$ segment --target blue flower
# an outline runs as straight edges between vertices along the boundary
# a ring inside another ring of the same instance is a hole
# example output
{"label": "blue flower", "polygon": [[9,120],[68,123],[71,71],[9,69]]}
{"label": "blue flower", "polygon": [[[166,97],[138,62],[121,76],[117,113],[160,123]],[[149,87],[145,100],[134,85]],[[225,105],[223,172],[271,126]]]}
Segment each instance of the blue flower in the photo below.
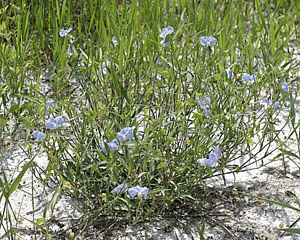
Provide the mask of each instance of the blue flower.
{"label": "blue flower", "polygon": [[73,27],[69,27],[69,29],[65,30],[64,29],[60,29],[59,33],[60,37],[64,37],[71,32],[72,28]]}
{"label": "blue flower", "polygon": [[214,47],[217,43],[217,39],[211,36],[207,37],[209,36],[203,36],[202,38],[201,36],[200,42],[202,46]]}
{"label": "blue flower", "polygon": [[43,140],[44,139],[46,135],[42,132],[38,131],[33,131],[32,135],[37,138],[38,138],[38,140],[39,142]]}
{"label": "blue flower", "polygon": [[[272,104],[272,100],[273,99],[269,100],[266,98],[265,97],[262,101],[263,106],[264,105],[267,105]],[[272,107],[273,109],[277,109],[279,105],[279,104],[278,100],[277,103],[276,101]]]}
{"label": "blue flower", "polygon": [[135,186],[137,187],[129,188],[128,190],[128,194],[131,195],[129,196],[133,198],[137,196],[140,198],[142,198],[144,196],[146,198],[149,192],[149,188],[145,187]]}
{"label": "blue flower", "polygon": [[159,36],[162,38],[166,38],[166,36],[172,34],[174,30],[175,29],[171,26],[166,27],[168,28],[163,28],[161,34]]}
{"label": "blue flower", "polygon": [[45,114],[46,116],[49,115],[49,108],[52,104],[53,106],[54,100],[50,100],[46,102],[46,107]]}
{"label": "blue flower", "polygon": [[209,159],[213,162],[218,162],[219,159],[218,158],[214,152],[211,152],[209,155]]}
{"label": "blue flower", "polygon": [[[209,106],[211,103],[211,101],[209,97],[204,97],[203,100],[204,101],[202,101],[199,96],[196,96],[195,99],[198,100],[199,100],[199,102],[198,102],[200,106],[204,106],[204,102],[206,102]],[[201,101],[201,102],[200,104],[200,99]]]}
{"label": "blue flower", "polygon": [[121,191],[121,193],[127,192],[128,188],[128,186],[127,185],[119,184],[117,187],[112,190],[112,194],[113,194],[117,193]]}
{"label": "blue flower", "polygon": [[204,115],[207,115],[208,113],[208,112],[204,104],[204,101],[200,100],[199,99],[198,103],[200,106],[200,107],[203,111]]}
{"label": "blue flower", "polygon": [[272,107],[273,109],[277,109],[279,105],[279,102],[278,101],[276,102],[275,103]]}
{"label": "blue flower", "polygon": [[205,97],[203,100],[209,105],[211,104],[211,101],[209,97]]}
{"label": "blue flower", "polygon": [[62,126],[64,122],[64,120],[62,116],[61,116],[54,118],[55,117],[50,117],[45,123],[45,125],[47,128],[53,130],[51,129],[56,129],[62,127]]}
{"label": "blue flower", "polygon": [[265,105],[272,104],[272,100],[268,100],[268,98],[264,98],[262,101],[262,104],[267,104]]}
{"label": "blue flower", "polygon": [[212,166],[214,162],[212,158],[207,158],[209,159],[205,158],[201,158],[203,159],[199,159],[198,158],[197,163],[199,163],[204,166],[207,166],[212,167]]}
{"label": "blue flower", "polygon": [[163,28],[161,34],[159,36],[164,39],[159,43],[165,47],[167,47],[169,45],[170,41],[168,41],[166,42],[165,40],[167,36],[173,33],[174,29],[172,26],[168,26],[167,28]]}
{"label": "blue flower", "polygon": [[116,151],[118,147],[118,141],[119,140],[115,139],[110,142],[108,144],[106,141],[104,145],[103,143],[102,149],[102,153],[103,151],[106,155],[107,153],[106,144],[111,151]]}
{"label": "blue flower", "polygon": [[285,79],[284,82],[283,82],[281,87],[284,92],[288,92],[289,90],[288,84],[287,83]]}
{"label": "blue flower", "polygon": [[[208,159],[206,158],[200,158],[202,159],[198,159],[197,162],[198,163],[204,166],[207,166],[208,165],[207,162]],[[212,167],[212,164],[211,165]]]}
{"label": "blue flower", "polygon": [[219,147],[218,145],[217,148],[216,146],[212,153],[218,156],[219,158],[222,154],[221,149]]}
{"label": "blue flower", "polygon": [[10,109],[13,101],[13,98],[11,96],[10,99],[7,105],[8,109]]}
{"label": "blue flower", "polygon": [[214,162],[218,162],[219,159],[218,159],[222,154],[222,153],[219,147],[218,146],[209,154],[209,158],[202,158],[197,160],[197,163],[199,163],[204,166],[212,167],[212,166]]}
{"label": "blue flower", "polygon": [[114,44],[116,46],[119,44],[115,36],[112,38],[113,45]]}
{"label": "blue flower", "polygon": [[125,140],[130,140],[133,136],[133,128],[131,127],[126,127],[120,131],[117,135],[118,138],[120,142],[127,141]]}
{"label": "blue flower", "polygon": [[245,83],[247,83],[247,85],[250,85],[254,83],[256,79],[256,75],[252,74],[254,75],[247,74],[244,74],[242,78],[242,82]]}
{"label": "blue flower", "polygon": [[54,101],[55,100],[50,100],[46,102],[46,107],[48,107],[52,105],[53,105]]}
{"label": "blue flower", "polygon": [[70,45],[71,44],[68,44],[67,57],[71,57],[72,55],[72,51]]}
{"label": "blue flower", "polygon": [[198,103],[200,107],[203,111],[203,114],[206,115],[208,114],[208,111],[206,107],[205,108],[205,104],[206,102],[209,106],[211,103],[211,101],[209,97],[207,97],[203,98],[203,100],[199,98],[201,97],[196,96],[196,98],[194,99],[199,100]]}

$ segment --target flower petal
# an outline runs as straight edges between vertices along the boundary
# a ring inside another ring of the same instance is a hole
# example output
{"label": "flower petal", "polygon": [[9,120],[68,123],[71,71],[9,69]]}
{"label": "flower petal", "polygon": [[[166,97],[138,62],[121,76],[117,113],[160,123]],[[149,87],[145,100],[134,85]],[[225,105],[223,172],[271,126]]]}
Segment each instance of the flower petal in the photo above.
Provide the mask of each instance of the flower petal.
{"label": "flower petal", "polygon": [[278,101],[276,102],[275,103],[272,107],[273,109],[277,109],[279,105],[279,102]]}
{"label": "flower petal", "polygon": [[116,46],[119,44],[115,36],[112,38],[113,45],[114,44]]}
{"label": "flower petal", "polygon": [[285,80],[282,84],[282,86],[281,86],[283,91],[286,92],[290,91],[289,90],[289,89],[288,85],[286,81]]}
{"label": "flower petal", "polygon": [[128,186],[127,185],[119,184],[117,187],[112,190],[113,195],[114,194],[120,191],[123,193],[123,192],[127,192],[128,188]]}

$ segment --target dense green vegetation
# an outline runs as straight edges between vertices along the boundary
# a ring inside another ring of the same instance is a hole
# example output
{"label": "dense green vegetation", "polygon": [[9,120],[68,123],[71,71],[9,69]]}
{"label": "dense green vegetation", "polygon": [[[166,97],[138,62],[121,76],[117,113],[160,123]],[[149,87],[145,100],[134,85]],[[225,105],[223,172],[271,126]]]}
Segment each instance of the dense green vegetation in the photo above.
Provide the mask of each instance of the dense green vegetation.
{"label": "dense green vegetation", "polygon": [[[264,164],[263,160],[274,152],[273,142],[281,145],[281,154],[300,156],[285,149],[280,138],[281,129],[276,129],[276,117],[285,106],[290,108],[287,124],[291,123],[295,133],[300,126],[295,120],[294,101],[299,93],[299,78],[295,77],[300,65],[295,56],[299,43],[300,1],[234,1],[182,1],[156,0],[108,1],[94,0],[86,1],[64,0],[31,1],[19,0],[10,1],[4,0],[0,4],[0,90],[1,94],[0,113],[0,154],[4,155],[8,143],[19,144],[30,160],[17,179],[0,178],[1,199],[5,199],[5,208],[9,209],[9,196],[16,190],[24,172],[33,167],[39,153],[47,152],[49,163],[46,170],[34,168],[42,183],[52,188],[48,181],[54,182],[56,191],[50,205],[54,207],[58,194],[68,194],[77,200],[88,221],[94,221],[103,216],[125,222],[154,219],[169,212],[173,205],[179,205],[183,211],[190,208],[206,212],[208,201],[203,190],[204,180],[215,175],[241,171],[250,165],[259,166]],[[39,219],[40,228],[47,234],[47,210],[44,219]],[[236,160],[245,158],[244,163],[240,166]],[[111,193],[120,184],[127,185],[128,189],[123,186]],[[2,224],[6,210],[0,214]]]}

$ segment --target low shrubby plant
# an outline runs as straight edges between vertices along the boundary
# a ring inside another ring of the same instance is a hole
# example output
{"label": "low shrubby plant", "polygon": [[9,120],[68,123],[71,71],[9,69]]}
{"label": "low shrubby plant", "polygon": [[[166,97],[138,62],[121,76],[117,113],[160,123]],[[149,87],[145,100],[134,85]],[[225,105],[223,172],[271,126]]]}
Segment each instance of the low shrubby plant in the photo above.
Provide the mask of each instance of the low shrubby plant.
{"label": "low shrubby plant", "polygon": [[[214,176],[241,171],[252,165],[258,167],[264,165],[264,159],[274,152],[273,143],[279,144],[284,152],[280,134],[283,128],[278,130],[276,117],[290,99],[290,113],[287,117],[296,130],[294,102],[300,87],[293,75],[298,66],[291,57],[293,53],[289,50],[290,31],[280,27],[295,21],[295,10],[282,1],[272,9],[269,3],[264,4],[264,13],[271,13],[264,18],[261,6],[255,1],[238,4],[234,1],[212,3],[208,1],[140,1],[96,1],[88,3],[84,1],[55,1],[42,2],[32,1],[26,9],[22,1],[13,7],[5,0],[4,16],[13,16],[17,29],[5,24],[8,29],[0,31],[1,35],[8,34],[6,43],[1,43],[1,91],[2,95],[1,134],[3,144],[8,136],[26,135],[23,146],[28,146],[27,154],[31,156],[32,146],[36,146],[39,153],[47,152],[49,162],[45,171],[36,169],[41,180],[46,186],[50,180],[55,183],[55,196],[66,194],[77,200],[79,206],[89,219],[94,221],[104,216],[126,222],[153,219],[169,212],[171,205],[180,204],[183,210],[192,205],[199,210],[204,210],[208,200],[203,197],[205,180]],[[42,75],[50,72],[44,80]],[[9,30],[18,36],[11,36]],[[241,164],[237,159],[245,159]],[[291,87],[296,84],[297,91]],[[152,12],[146,11],[151,6]]]}

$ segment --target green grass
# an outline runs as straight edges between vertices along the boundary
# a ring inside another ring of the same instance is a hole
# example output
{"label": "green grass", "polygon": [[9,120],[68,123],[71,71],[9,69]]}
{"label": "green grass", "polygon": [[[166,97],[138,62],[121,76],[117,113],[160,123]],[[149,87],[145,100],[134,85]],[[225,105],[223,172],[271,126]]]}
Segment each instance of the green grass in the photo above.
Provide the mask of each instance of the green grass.
{"label": "green grass", "polygon": [[[246,166],[256,163],[264,164],[263,160],[273,152],[271,144],[277,141],[281,146],[281,155],[300,156],[285,149],[276,129],[276,117],[289,99],[290,103],[289,119],[299,142],[299,123],[295,122],[295,100],[299,92],[299,80],[296,76],[300,64],[295,57],[294,48],[299,48],[299,31],[300,1],[215,1],[171,1],[165,0],[125,1],[60,1],[56,0],[40,1],[10,1],[2,0],[0,6],[0,90],[1,94],[0,131],[0,153],[4,154],[8,141],[22,146],[29,159],[34,159],[32,145],[39,145],[39,153],[46,152],[49,157],[49,164],[41,180],[46,185],[50,178],[59,186],[51,205],[53,210],[58,194],[68,194],[77,200],[91,222],[104,215],[126,222],[152,219],[167,212],[171,205],[179,202],[183,209],[193,204],[204,211],[204,195],[199,193],[204,180],[227,170],[234,172],[241,171]],[[117,133],[125,127],[134,127],[134,138],[118,145],[118,150],[104,155],[101,149],[105,141],[109,142],[117,137]],[[131,198],[124,194],[113,195],[111,191],[120,183],[133,187],[137,185],[149,187],[150,191],[147,198]],[[51,99],[56,102],[50,108],[50,114],[56,117],[62,115],[70,123],[56,130],[46,130],[45,102]],[[1,198],[5,198],[6,210],[10,208],[9,195],[17,189],[23,173],[10,182],[5,177],[1,178]],[[219,146],[224,154],[213,167],[204,167],[197,163],[197,159],[207,157],[215,146]],[[160,32],[167,26],[173,26],[175,31],[166,38],[171,42],[165,49],[161,44]],[[195,99],[195,97],[210,97],[209,115],[205,115]],[[214,36],[219,43],[213,48],[202,46],[200,41],[202,36]],[[270,106],[266,109],[261,108],[261,101],[265,97],[281,103],[276,111]],[[244,73],[255,74],[257,78],[253,85],[244,84],[241,79]],[[46,137],[40,144],[31,136],[34,130],[46,132]],[[59,37],[59,30],[73,28],[66,37]],[[238,166],[234,160],[250,156],[244,165]],[[281,86],[285,79],[290,87],[287,93],[282,90]],[[69,43],[73,53],[71,57],[66,56]],[[234,79],[228,77],[227,70],[234,71]],[[114,46],[111,39],[115,36],[119,44]],[[6,107],[11,97],[13,101],[11,108]],[[0,214],[2,225],[5,212]],[[21,97],[26,101],[20,106]],[[253,142],[259,134],[259,142]],[[45,91],[45,82],[49,89]]]}

